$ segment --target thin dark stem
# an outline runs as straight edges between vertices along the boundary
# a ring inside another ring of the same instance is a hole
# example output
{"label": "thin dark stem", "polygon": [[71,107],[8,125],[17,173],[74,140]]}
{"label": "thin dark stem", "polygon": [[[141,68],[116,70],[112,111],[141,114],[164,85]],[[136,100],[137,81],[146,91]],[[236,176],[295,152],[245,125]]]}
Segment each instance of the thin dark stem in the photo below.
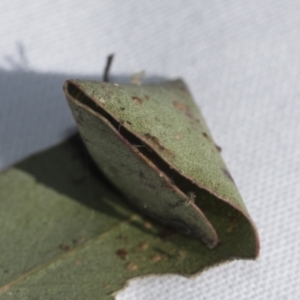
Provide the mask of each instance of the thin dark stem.
{"label": "thin dark stem", "polygon": [[109,73],[112,62],[114,55],[115,54],[110,54],[107,58],[107,60],[104,72],[103,81],[105,82],[109,82]]}

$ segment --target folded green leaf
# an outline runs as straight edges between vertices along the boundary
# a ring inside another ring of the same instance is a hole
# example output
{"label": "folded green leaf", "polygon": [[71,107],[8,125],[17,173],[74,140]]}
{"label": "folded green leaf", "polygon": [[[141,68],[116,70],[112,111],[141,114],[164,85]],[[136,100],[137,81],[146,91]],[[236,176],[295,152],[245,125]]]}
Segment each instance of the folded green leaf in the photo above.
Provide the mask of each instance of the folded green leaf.
{"label": "folded green leaf", "polygon": [[[141,211],[185,233],[198,237],[210,248],[229,243],[232,238],[236,239],[236,248],[243,247],[243,256],[251,258],[258,255],[259,244],[256,229],[248,214],[232,178],[224,163],[208,129],[205,122],[192,99],[184,83],[180,80],[172,81],[157,85],[133,86],[135,85],[121,86],[113,84],[75,80],[68,80],[64,86],[64,90],[84,143],[97,165],[116,187]],[[242,240],[247,247],[240,245]]]}

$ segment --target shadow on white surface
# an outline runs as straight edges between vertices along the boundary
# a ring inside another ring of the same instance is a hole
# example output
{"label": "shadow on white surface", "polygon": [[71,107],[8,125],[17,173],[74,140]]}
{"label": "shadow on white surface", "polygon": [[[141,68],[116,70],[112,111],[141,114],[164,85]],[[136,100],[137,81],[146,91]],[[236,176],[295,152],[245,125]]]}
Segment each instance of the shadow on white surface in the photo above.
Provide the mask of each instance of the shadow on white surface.
{"label": "shadow on white surface", "polygon": [[[17,69],[11,71],[5,70],[0,68],[0,89],[1,93],[0,102],[0,141],[1,145],[0,150],[0,170],[7,167],[29,155],[58,143],[64,140],[77,131],[62,89],[63,83],[68,79],[78,79],[102,81],[102,75],[83,76],[79,74],[65,74],[43,73],[28,70],[26,64],[21,63],[19,64],[8,58]],[[121,84],[129,84],[131,75],[111,75],[109,80]],[[160,82],[164,77],[153,76],[149,76],[142,82]],[[19,49],[21,58],[26,62],[26,58],[21,46]]]}

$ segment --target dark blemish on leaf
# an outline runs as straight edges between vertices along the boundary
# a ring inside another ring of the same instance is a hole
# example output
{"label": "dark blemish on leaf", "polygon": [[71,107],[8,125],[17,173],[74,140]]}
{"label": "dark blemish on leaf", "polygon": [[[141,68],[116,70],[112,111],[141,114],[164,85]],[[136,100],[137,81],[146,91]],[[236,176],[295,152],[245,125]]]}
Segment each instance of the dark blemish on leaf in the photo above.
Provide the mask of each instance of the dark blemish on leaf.
{"label": "dark blemish on leaf", "polygon": [[145,99],[148,100],[151,98],[147,95],[145,95]]}
{"label": "dark blemish on leaf", "polygon": [[202,132],[203,136],[210,142],[213,142],[212,138],[205,132]]}
{"label": "dark blemish on leaf", "polygon": [[8,270],[4,270],[4,273],[8,273],[10,271]]}
{"label": "dark blemish on leaf", "polygon": [[144,184],[150,188],[154,190],[156,189],[156,186],[146,181],[144,181]]}
{"label": "dark blemish on leaf", "polygon": [[238,214],[234,214],[234,215],[229,216],[229,220],[230,222],[228,227],[226,231],[229,233],[238,226],[239,215]]}
{"label": "dark blemish on leaf", "polygon": [[152,141],[152,143],[153,143],[162,151],[169,155],[173,156],[173,153],[169,150],[160,144],[160,142],[158,138],[148,133],[145,133],[144,135],[147,139]]}
{"label": "dark blemish on leaf", "polygon": [[120,107],[120,110],[123,111],[125,110],[125,107]]}
{"label": "dark blemish on leaf", "polygon": [[218,152],[221,152],[222,150],[222,148],[216,144],[214,144]]}
{"label": "dark blemish on leaf", "polygon": [[76,116],[75,120],[79,125],[83,125],[84,122],[82,117],[80,116],[82,115],[77,115],[79,116]]}
{"label": "dark blemish on leaf", "polygon": [[73,245],[70,245],[70,249],[72,249],[83,242],[84,240],[84,238],[79,238],[78,240],[76,239],[72,239],[72,241]]}
{"label": "dark blemish on leaf", "polygon": [[127,236],[125,235],[121,234],[116,238],[126,241],[127,240]]}
{"label": "dark blemish on leaf", "polygon": [[58,247],[61,249],[65,251],[69,251],[71,247],[69,245],[65,244],[62,244]]}
{"label": "dark blemish on leaf", "polygon": [[139,172],[139,177],[144,184],[152,189],[156,189],[156,186],[154,184],[150,183],[151,182],[147,179],[142,171]]}
{"label": "dark blemish on leaf", "polygon": [[142,104],[143,101],[139,98],[137,97],[132,97],[133,101],[135,101],[137,103]]}
{"label": "dark blemish on leaf", "polygon": [[82,121],[78,118],[75,118],[76,123],[80,125],[82,125]]}
{"label": "dark blemish on leaf", "polygon": [[228,179],[234,183],[234,181],[231,175],[227,169],[226,168],[222,168],[222,170],[225,175]]}
{"label": "dark blemish on leaf", "polygon": [[213,142],[212,138],[205,132],[202,133],[205,138],[207,138],[208,141],[212,142],[217,151],[220,152],[222,151],[222,148]]}
{"label": "dark blemish on leaf", "polygon": [[176,233],[173,229],[169,227],[166,227],[162,229],[158,234],[158,235],[162,240],[166,240],[169,239],[175,235]]}
{"label": "dark blemish on leaf", "polygon": [[82,136],[83,137],[81,137],[84,142],[89,143],[91,142],[86,138]]}
{"label": "dark blemish on leaf", "polygon": [[127,251],[124,249],[120,249],[116,251],[116,254],[122,259],[127,259],[127,255],[128,255]]}

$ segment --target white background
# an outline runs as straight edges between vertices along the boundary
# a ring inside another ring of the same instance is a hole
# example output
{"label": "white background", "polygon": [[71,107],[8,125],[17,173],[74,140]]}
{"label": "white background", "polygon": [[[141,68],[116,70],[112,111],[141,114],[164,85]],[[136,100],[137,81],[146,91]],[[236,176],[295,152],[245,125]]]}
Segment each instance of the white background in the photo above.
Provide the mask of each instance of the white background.
{"label": "white background", "polygon": [[33,153],[62,141],[76,129],[62,92],[62,83],[69,78],[84,78],[101,79],[106,56],[112,52],[117,55],[112,68],[112,75],[115,81],[125,82],[132,73],[143,70],[151,77],[184,78],[204,115],[217,143],[223,147],[222,154],[237,184],[252,217],[257,225],[261,241],[261,251],[259,259],[255,262],[237,261],[211,269],[192,279],[175,276],[152,277],[133,281],[117,296],[117,300],[216,299],[300,299],[300,128],[300,1],[258,0],[249,1],[227,0],[120,1],[96,0],[33,1],[0,0],[0,170]]}

